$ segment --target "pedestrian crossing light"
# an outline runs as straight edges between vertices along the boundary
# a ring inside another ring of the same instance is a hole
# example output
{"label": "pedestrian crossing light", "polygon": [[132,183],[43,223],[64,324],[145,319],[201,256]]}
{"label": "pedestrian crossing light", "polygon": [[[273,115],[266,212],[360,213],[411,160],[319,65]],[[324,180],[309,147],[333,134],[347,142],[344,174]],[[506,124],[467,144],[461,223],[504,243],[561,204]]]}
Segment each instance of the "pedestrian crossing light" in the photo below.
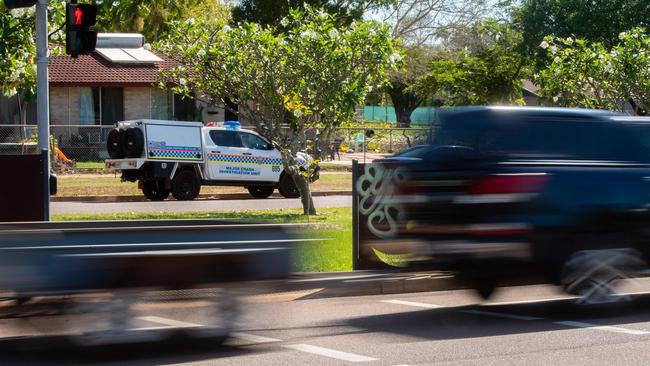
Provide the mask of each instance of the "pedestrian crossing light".
{"label": "pedestrian crossing light", "polygon": [[92,27],[96,24],[97,6],[93,4],[84,4],[68,3],[66,6],[66,53],[74,57],[84,54],[88,54],[95,50],[97,36],[97,32]]}

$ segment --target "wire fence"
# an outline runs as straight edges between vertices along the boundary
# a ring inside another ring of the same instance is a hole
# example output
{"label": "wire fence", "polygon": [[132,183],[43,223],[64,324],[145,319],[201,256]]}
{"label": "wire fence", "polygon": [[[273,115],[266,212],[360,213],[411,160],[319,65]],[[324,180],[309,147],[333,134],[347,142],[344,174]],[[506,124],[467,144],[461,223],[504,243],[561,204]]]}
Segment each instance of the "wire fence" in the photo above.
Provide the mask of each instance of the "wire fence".
{"label": "wire fence", "polygon": [[[350,127],[335,129],[326,145],[320,148],[319,154],[325,159],[335,160],[340,159],[342,154],[353,153],[367,153],[390,154],[412,146],[428,143],[432,140],[434,132],[433,128],[421,127],[402,128],[380,127]],[[77,162],[102,162],[109,157],[106,147],[106,140],[109,132],[114,126],[80,125],[50,125],[50,132],[53,142],[66,157]],[[29,154],[38,153],[37,146],[37,134],[38,130],[36,125],[0,125],[0,154]],[[314,136],[318,134],[318,130],[312,130],[306,134]]]}

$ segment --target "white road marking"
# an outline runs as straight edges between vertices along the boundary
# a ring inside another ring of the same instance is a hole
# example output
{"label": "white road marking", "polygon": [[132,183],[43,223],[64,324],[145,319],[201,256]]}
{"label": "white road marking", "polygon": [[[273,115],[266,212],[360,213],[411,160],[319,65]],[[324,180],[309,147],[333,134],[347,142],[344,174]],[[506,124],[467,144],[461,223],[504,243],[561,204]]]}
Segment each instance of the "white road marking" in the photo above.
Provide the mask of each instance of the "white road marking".
{"label": "white road marking", "polygon": [[362,362],[375,361],[378,359],[374,358],[365,356],[351,353],[344,352],[326,348],[305,344],[295,344],[293,345],[289,345],[283,346],[286,348],[323,356],[333,358],[344,361],[351,362]]}
{"label": "white road marking", "polygon": [[201,327],[202,325],[194,323],[187,322],[166,318],[155,316],[141,316],[143,317],[138,317],[138,319],[146,321],[165,325],[171,327]]}
{"label": "white road marking", "polygon": [[434,309],[441,308],[444,306],[440,305],[417,302],[406,301],[393,299],[392,299],[388,300],[381,300],[381,302],[402,305],[417,307],[423,308]]}
{"label": "white road marking", "polygon": [[535,317],[503,313],[479,310],[464,310],[460,312],[471,314],[491,316],[511,319],[528,321],[535,320],[540,320],[544,319],[540,317]]}
{"label": "white road marking", "polygon": [[281,342],[282,340],[274,338],[267,337],[255,335],[254,334],[234,332],[230,334],[230,336],[246,341],[254,343],[262,343]]}
{"label": "white road marking", "polygon": [[[193,323],[155,316],[142,316],[137,319],[155,323],[163,324],[165,326],[159,327],[150,327],[136,328],[136,330],[168,329],[178,327],[188,328],[189,327],[203,327],[199,324]],[[279,342],[282,340],[246,333],[234,332],[229,335],[231,336],[246,341],[254,343],[264,343]]]}
{"label": "white road marking", "polygon": [[482,306],[492,306],[511,305],[532,304],[548,302],[568,300],[572,300],[578,298],[575,296],[560,296],[562,297],[548,298],[541,299],[525,300],[509,301],[497,302],[493,302],[483,303]]}
{"label": "white road marking", "polygon": [[590,323],[571,321],[559,321],[553,323],[555,324],[562,325],[571,327],[584,328],[607,331],[626,334],[637,335],[643,335],[650,334],[650,332],[646,331],[625,328],[612,326],[604,326]]}

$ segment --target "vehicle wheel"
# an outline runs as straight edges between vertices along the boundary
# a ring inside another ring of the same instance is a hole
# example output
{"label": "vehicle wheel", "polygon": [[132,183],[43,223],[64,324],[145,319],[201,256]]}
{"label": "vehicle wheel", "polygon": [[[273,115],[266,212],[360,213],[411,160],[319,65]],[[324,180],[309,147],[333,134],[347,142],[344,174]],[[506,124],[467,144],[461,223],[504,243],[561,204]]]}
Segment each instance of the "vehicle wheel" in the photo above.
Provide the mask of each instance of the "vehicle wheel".
{"label": "vehicle wheel", "polygon": [[300,193],[292,177],[288,174],[283,174],[280,179],[279,186],[279,192],[283,197],[288,198],[300,198]]}
{"label": "vehicle wheel", "polygon": [[126,158],[139,158],[142,154],[144,147],[144,136],[142,131],[138,128],[131,127],[127,129],[122,132],[122,147],[124,154]]}
{"label": "vehicle wheel", "polygon": [[482,267],[474,270],[465,270],[456,274],[456,278],[463,287],[471,288],[478,294],[481,299],[486,300],[490,298],[494,292],[497,286],[497,278],[488,275],[493,269],[488,267],[484,268]]}
{"label": "vehicle wheel", "polygon": [[177,173],[172,182],[172,190],[171,192],[174,198],[178,200],[191,200],[195,199],[198,195],[200,191],[200,183],[193,170],[184,170],[178,173]]}
{"label": "vehicle wheel", "polygon": [[632,299],[628,296],[617,295],[618,282],[625,279],[632,278],[635,272],[644,266],[640,253],[633,249],[626,248],[623,249],[587,250],[575,252],[564,265],[561,277],[561,284],[567,293],[578,296],[576,305],[588,306],[627,302]]}
{"label": "vehicle wheel", "polygon": [[254,198],[261,199],[267,198],[272,195],[274,191],[273,187],[256,186],[247,187],[249,192]]}
{"label": "vehicle wheel", "polygon": [[115,128],[110,131],[107,137],[107,151],[111,159],[120,159],[124,157],[124,152],[122,146],[122,134],[119,129]]}
{"label": "vehicle wheel", "polygon": [[152,201],[161,201],[167,198],[170,194],[170,190],[164,187],[164,182],[159,180],[144,180],[142,188],[143,193],[146,197]]}

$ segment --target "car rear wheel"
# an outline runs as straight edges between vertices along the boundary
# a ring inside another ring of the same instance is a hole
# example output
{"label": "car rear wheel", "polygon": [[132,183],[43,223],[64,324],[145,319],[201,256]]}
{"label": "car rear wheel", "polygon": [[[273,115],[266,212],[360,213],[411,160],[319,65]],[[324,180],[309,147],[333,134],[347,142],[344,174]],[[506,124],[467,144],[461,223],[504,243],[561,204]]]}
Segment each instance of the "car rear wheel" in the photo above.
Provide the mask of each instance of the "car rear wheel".
{"label": "car rear wheel", "polygon": [[575,304],[583,306],[591,306],[625,302],[629,302],[632,299],[628,296],[618,294],[620,281],[633,277],[636,271],[643,267],[643,263],[640,253],[634,249],[624,248],[622,249],[586,250],[574,252],[564,265],[561,277],[561,284],[567,293],[578,296]]}
{"label": "car rear wheel", "polygon": [[279,192],[283,197],[288,198],[300,198],[300,193],[292,177],[288,174],[282,174],[279,184]]}
{"label": "car rear wheel", "polygon": [[126,158],[139,158],[142,154],[144,147],[144,133],[138,128],[132,127],[127,129],[122,132],[122,147],[124,154]]}
{"label": "car rear wheel", "polygon": [[197,177],[194,171],[190,170],[184,170],[178,173],[177,173],[172,182],[172,190],[171,192],[174,198],[178,200],[191,200],[195,199],[198,195],[200,191],[200,182]]}
{"label": "car rear wheel", "polygon": [[267,198],[272,195],[274,191],[273,187],[256,186],[247,187],[249,192],[254,198],[261,199]]}
{"label": "car rear wheel", "polygon": [[143,182],[142,189],[143,193],[146,197],[152,201],[161,201],[167,198],[170,194],[170,190],[165,188],[163,181],[155,180],[147,180]]}

